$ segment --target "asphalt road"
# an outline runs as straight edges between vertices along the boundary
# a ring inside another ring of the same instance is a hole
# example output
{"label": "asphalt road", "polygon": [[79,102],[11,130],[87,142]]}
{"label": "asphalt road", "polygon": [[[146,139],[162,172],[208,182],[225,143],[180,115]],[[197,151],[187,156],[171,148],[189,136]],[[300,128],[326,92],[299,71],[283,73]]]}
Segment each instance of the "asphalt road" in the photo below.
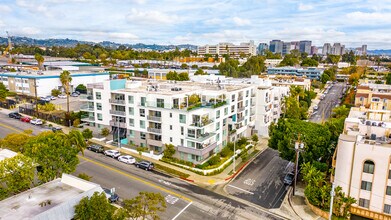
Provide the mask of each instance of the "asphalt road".
{"label": "asphalt road", "polygon": [[287,191],[288,187],[283,184],[283,179],[286,173],[293,169],[293,164],[280,158],[278,154],[278,151],[268,148],[256,158],[232,181],[225,188],[226,192],[232,195],[269,209],[280,207]]}
{"label": "asphalt road", "polygon": [[309,120],[312,122],[317,122],[317,123],[321,122],[324,116],[324,120],[327,120],[330,116],[332,112],[332,109],[337,106],[336,105],[340,103],[340,96],[341,98],[343,94],[343,90],[345,86],[345,84],[343,83],[335,83],[329,91],[328,94],[325,94],[325,98],[319,102],[318,106],[318,110],[314,111]]}
{"label": "asphalt road", "polygon": [[[148,172],[137,168],[131,165],[124,164],[103,155],[85,151],[85,156],[80,156],[80,163],[75,173],[85,173],[92,177],[92,181],[97,183],[106,188],[116,188],[116,193],[122,198],[131,198],[137,195],[141,191],[161,192],[167,201],[167,211],[162,215],[162,219],[204,219],[284,219],[281,217],[261,209],[253,207],[235,200],[189,183],[158,172]],[[10,118],[0,110],[0,139],[10,133],[22,132],[23,130],[32,129],[34,135],[47,130],[39,126],[35,126]]]}

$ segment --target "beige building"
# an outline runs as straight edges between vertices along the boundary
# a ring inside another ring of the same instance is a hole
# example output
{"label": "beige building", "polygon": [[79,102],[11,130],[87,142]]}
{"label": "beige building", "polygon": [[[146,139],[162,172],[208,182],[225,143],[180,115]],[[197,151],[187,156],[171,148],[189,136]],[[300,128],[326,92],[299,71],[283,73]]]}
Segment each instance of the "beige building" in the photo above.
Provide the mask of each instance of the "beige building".
{"label": "beige building", "polygon": [[391,110],[391,85],[377,84],[360,84],[357,88],[357,92],[355,98],[355,106],[364,106],[367,108],[378,110]]}
{"label": "beige building", "polygon": [[373,219],[391,219],[391,135],[391,122],[390,115],[391,111],[378,109],[368,109],[363,106],[352,108],[348,117],[345,121],[343,133],[340,135],[333,163],[335,170],[334,184],[341,187],[344,192],[358,201],[352,206],[351,210],[353,214]]}
{"label": "beige building", "polygon": [[204,55],[209,54],[214,56],[215,55],[220,55],[229,54],[230,56],[238,58],[242,55],[248,55],[252,56],[256,55],[256,47],[253,40],[248,43],[240,43],[239,45],[235,45],[231,43],[220,43],[216,45],[207,45],[198,47],[197,50],[198,55]]}

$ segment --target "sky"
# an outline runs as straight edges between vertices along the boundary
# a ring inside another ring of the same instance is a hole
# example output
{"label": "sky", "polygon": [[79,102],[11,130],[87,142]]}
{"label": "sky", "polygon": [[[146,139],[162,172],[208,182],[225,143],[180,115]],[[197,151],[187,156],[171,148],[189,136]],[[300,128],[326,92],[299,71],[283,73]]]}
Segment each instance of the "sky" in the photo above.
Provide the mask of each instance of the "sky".
{"label": "sky", "polygon": [[66,38],[98,42],[103,41],[112,41],[120,43],[173,44],[191,44],[200,45],[227,42],[238,43],[253,40],[257,44],[261,42],[268,42],[273,39],[279,39],[286,41],[311,40],[314,45],[321,46],[325,43],[341,42],[348,47],[357,47],[367,43],[369,49],[391,49],[391,0],[309,0],[305,1],[295,0],[164,0],[0,0],[0,36],[5,37],[7,31],[13,36],[23,36],[41,39],[54,38]]}

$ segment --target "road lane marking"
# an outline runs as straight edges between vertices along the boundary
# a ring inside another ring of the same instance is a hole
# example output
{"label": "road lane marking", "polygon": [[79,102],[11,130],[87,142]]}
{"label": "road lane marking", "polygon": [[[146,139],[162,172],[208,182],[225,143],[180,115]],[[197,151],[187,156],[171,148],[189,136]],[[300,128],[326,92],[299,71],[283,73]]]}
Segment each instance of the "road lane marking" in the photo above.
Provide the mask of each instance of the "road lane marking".
{"label": "road lane marking", "polygon": [[123,175],[129,178],[136,180],[152,187],[158,189],[167,193],[170,194],[174,195],[185,200],[189,202],[192,202],[192,200],[180,194],[164,188],[155,184],[142,179],[119,170],[104,164],[87,158],[83,156],[78,155],[78,157],[102,167],[113,171]]}
{"label": "road lane marking", "polygon": [[249,179],[251,178],[247,179],[244,181],[244,184],[251,186],[255,183],[255,180],[253,179]]}
{"label": "road lane marking", "polygon": [[167,195],[165,198],[166,202],[173,205],[174,204],[179,200],[178,198],[170,195]]}
{"label": "road lane marking", "polygon": [[252,195],[255,194],[251,192],[240,188],[232,185],[226,185],[236,189],[243,191]]}
{"label": "road lane marking", "polygon": [[187,206],[182,209],[172,220],[174,220],[183,212],[193,203],[191,201]]}
{"label": "road lane marking", "polygon": [[15,128],[2,123],[0,123],[0,127],[1,125],[2,127],[7,128],[11,130],[15,131],[19,133],[23,133],[23,130],[17,129]]}

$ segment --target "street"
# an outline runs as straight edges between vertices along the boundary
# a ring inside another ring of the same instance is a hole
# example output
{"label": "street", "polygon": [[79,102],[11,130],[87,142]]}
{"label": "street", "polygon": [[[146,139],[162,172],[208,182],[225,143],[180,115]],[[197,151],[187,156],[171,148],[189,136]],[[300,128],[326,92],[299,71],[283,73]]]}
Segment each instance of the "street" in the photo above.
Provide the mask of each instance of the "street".
{"label": "street", "polygon": [[313,113],[309,119],[312,122],[320,123],[323,119],[326,120],[331,116],[332,110],[336,105],[340,103],[340,98],[343,94],[343,90],[345,85],[344,83],[335,83],[329,91],[328,94],[325,94],[325,98],[319,102],[318,107],[318,109]]}
{"label": "street", "polygon": [[283,179],[286,173],[293,169],[293,164],[280,158],[278,154],[278,151],[268,148],[256,158],[232,181],[226,186],[225,190],[230,194],[234,196],[248,201],[268,209],[279,208],[285,197],[288,188],[289,187],[283,184]]}
{"label": "street", "polygon": [[[106,188],[115,188],[117,193],[122,199],[131,198],[137,195],[142,191],[159,192],[164,196],[167,202],[167,211],[162,215],[162,219],[255,219],[284,219],[284,218],[261,209],[250,206],[227,197],[213,192],[176,178],[157,172],[148,172],[130,165],[121,163],[114,159],[107,157],[102,154],[97,154],[86,150],[83,156],[79,156],[80,162],[75,174],[84,173],[92,177],[92,181],[97,183]],[[23,130],[32,129],[34,134],[47,130],[38,126],[34,126],[15,119],[11,119],[4,113],[0,113],[0,132],[1,138],[10,133],[22,132]]]}

